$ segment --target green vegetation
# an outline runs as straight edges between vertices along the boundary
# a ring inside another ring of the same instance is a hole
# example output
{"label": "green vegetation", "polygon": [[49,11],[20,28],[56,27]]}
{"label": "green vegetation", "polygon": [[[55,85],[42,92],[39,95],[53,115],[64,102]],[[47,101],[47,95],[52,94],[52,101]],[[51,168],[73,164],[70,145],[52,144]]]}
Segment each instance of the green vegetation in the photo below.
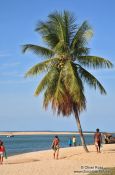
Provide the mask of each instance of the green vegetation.
{"label": "green vegetation", "polygon": [[36,28],[36,32],[41,34],[42,38],[46,45],[46,47],[36,45],[32,44],[27,44],[23,46],[23,52],[30,51],[34,52],[35,54],[43,56],[46,60],[33,66],[25,75],[27,77],[31,76],[35,76],[43,72],[47,73],[46,74],[38,86],[35,91],[35,96],[38,96],[44,90],[44,98],[43,105],[46,109],[50,103],[52,108],[58,115],[61,114],[64,116],[69,116],[72,114],[74,114],[80,135],[82,144],[85,150],[88,151],[85,143],[79,118],[79,114],[86,109],[86,100],[84,92],[84,85],[85,81],[91,88],[97,89],[98,88],[101,94],[106,94],[105,90],[101,83],[91,74],[84,68],[92,68],[96,69],[101,68],[112,68],[112,64],[109,60],[96,56],[92,56],[88,54],[90,50],[87,46],[89,40],[92,36],[93,32],[90,26],[87,21],[84,21],[81,26],[77,25],[75,20],[74,15],[67,11],[62,12],[64,13],[59,13],[56,11],[48,16],[48,20],[44,22],[42,21],[39,22]]}

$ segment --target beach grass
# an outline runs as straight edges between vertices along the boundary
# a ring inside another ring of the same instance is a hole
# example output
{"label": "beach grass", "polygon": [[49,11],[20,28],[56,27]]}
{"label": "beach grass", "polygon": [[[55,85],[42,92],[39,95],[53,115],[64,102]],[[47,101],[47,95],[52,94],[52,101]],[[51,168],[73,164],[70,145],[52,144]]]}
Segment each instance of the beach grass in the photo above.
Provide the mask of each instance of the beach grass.
{"label": "beach grass", "polygon": [[89,174],[90,175],[115,175],[115,167],[113,168],[105,168],[101,171],[100,172],[96,171]]}

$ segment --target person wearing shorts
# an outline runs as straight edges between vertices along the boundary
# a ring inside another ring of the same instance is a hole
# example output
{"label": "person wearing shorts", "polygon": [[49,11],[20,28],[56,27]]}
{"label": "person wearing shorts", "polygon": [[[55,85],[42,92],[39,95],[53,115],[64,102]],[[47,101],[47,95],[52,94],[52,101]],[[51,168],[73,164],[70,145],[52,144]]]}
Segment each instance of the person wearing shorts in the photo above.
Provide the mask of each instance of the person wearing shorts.
{"label": "person wearing shorts", "polygon": [[96,130],[96,132],[94,136],[94,142],[96,149],[97,153],[100,153],[100,149],[102,140],[101,132],[100,134],[98,127]]}
{"label": "person wearing shorts", "polygon": [[55,160],[55,158],[58,159],[59,155],[59,147],[60,149],[59,142],[60,142],[58,136],[55,136],[52,143],[52,146],[51,146],[54,151],[53,156]]}

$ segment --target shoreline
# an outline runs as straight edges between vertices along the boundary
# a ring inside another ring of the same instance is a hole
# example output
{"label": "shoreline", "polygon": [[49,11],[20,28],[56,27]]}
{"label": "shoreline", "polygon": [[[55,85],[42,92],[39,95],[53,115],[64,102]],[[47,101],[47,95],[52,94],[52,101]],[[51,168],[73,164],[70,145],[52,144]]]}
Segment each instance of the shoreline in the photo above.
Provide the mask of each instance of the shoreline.
{"label": "shoreline", "polygon": [[[49,152],[53,150],[50,148],[41,150],[31,151],[19,153],[12,155],[8,155],[8,157],[19,156],[29,154],[36,153],[40,153]],[[60,147],[61,150],[67,149],[71,148],[69,149],[76,148],[83,148],[83,146],[81,145],[75,145],[77,146],[73,146],[69,147],[70,146],[64,147]],[[95,146],[92,144],[87,144],[87,146]]]}
{"label": "shoreline", "polygon": [[[53,149],[50,148],[50,149],[41,150],[28,152],[24,153],[17,154],[8,156],[8,157],[12,157],[25,156],[26,158],[26,155],[35,154],[39,154],[37,153],[43,154],[47,152],[48,153],[53,152]],[[69,149],[74,149],[79,148],[77,149],[81,149],[84,147],[81,145],[76,145],[78,146],[74,146],[68,147],[70,146],[66,147],[60,147],[60,150],[64,151],[63,150],[65,151]],[[95,145],[91,144],[86,146],[90,147],[88,146],[92,147]]]}

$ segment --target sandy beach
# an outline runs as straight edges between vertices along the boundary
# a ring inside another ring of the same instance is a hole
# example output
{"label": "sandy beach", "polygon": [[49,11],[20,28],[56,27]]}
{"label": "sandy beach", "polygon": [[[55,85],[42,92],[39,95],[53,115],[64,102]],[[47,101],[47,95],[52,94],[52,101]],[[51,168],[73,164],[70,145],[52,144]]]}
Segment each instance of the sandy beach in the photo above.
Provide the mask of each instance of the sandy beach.
{"label": "sandy beach", "polygon": [[[68,134],[66,135],[71,134],[80,134],[77,132],[63,132],[65,131],[61,132],[55,131],[56,132],[52,131],[33,131],[25,132],[27,131],[22,132],[24,131],[20,132],[16,131],[17,132],[0,132],[0,135],[6,135],[4,136],[12,135],[16,136],[14,135],[61,135]],[[95,134],[92,132],[86,132],[83,134]]]}
{"label": "sandy beach", "polygon": [[67,148],[61,148],[60,151],[60,155],[58,160],[54,160],[52,155],[53,151],[51,150],[34,152],[30,153],[27,153],[19,155],[8,157],[8,159],[5,159],[3,165],[0,165],[0,171],[1,175],[59,175],[63,174],[64,175],[73,175],[78,174],[82,175],[84,174],[88,174],[89,171],[94,170],[103,170],[103,168],[110,167],[115,167],[115,144],[110,144],[106,145],[103,145],[101,153],[96,153],[94,145],[88,145],[89,153],[84,152],[84,150],[82,146]]}

